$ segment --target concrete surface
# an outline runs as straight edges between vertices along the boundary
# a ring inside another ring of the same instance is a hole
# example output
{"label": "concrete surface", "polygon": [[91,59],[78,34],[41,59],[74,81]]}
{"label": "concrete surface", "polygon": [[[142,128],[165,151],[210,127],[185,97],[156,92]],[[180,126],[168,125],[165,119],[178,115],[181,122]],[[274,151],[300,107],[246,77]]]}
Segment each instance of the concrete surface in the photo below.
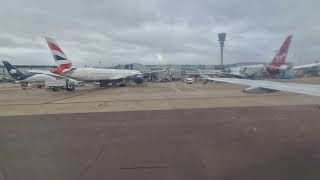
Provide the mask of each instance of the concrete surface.
{"label": "concrete surface", "polygon": [[[206,85],[199,83],[188,85],[178,82],[151,84],[134,87],[114,88],[84,87],[74,92],[61,91],[57,92],[34,88],[22,90],[16,85],[8,84],[0,84],[0,180],[49,179],[59,180],[82,179],[184,179],[222,179],[227,180],[240,179],[282,179],[320,179],[320,130],[320,98],[283,92],[255,95],[242,93],[243,86],[220,83],[210,83]],[[319,84],[320,78],[307,78],[294,80],[299,82]]]}
{"label": "concrete surface", "polygon": [[[209,83],[205,85],[199,83],[188,85],[181,82],[172,82],[168,83],[149,84],[133,87],[125,87],[121,88],[117,87],[102,88],[89,86],[78,89],[74,92],[61,91],[57,92],[53,92],[49,90],[33,88],[32,89],[22,90],[16,86],[10,87],[6,86],[0,89],[0,116],[17,115],[55,114],[68,113],[95,112],[141,111],[146,110],[186,109],[199,108],[228,107],[241,107],[264,106],[287,105],[297,105],[320,104],[320,97],[316,97],[283,92],[268,94],[246,94],[241,91],[246,87],[242,86],[222,83]],[[320,83],[320,78],[310,78],[306,79],[298,79],[298,81],[302,81]]]}
{"label": "concrete surface", "polygon": [[29,116],[13,116],[1,117],[0,126],[0,179],[7,180],[23,180],[27,179],[42,180],[118,179],[139,180],[143,179],[164,180],[184,180],[205,179],[246,180],[250,179],[265,180],[312,180],[320,178],[320,130],[320,111],[318,105],[307,105],[303,106],[290,106],[226,108],[179,110],[95,113]]}

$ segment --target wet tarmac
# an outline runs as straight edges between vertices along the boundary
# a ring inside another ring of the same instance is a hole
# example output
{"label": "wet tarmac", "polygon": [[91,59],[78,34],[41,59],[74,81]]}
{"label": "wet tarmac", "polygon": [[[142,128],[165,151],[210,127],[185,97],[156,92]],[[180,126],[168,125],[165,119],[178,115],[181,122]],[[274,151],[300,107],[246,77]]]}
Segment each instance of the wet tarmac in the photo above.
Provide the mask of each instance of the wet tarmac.
{"label": "wet tarmac", "polygon": [[68,114],[25,116],[14,116],[0,117],[0,179],[7,180],[44,179],[48,180],[111,179],[126,179],[130,180],[153,179],[179,179],[183,180],[206,179],[244,180],[253,179],[273,180],[294,179],[320,179],[320,109],[318,105],[306,105],[304,106],[280,106],[194,109],[126,112],[111,112]]}

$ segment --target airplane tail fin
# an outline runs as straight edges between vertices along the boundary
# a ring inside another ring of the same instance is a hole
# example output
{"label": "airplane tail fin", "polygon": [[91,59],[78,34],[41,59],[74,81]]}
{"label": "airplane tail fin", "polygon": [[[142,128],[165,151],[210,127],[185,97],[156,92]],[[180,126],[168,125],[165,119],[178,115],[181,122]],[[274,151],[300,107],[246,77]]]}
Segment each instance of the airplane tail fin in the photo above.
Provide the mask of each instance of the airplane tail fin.
{"label": "airplane tail fin", "polygon": [[28,77],[28,76],[20,71],[15,67],[8,62],[7,61],[3,61],[1,62],[5,65],[4,66],[8,72],[10,76],[14,79],[20,81],[18,80],[22,80]]}
{"label": "airplane tail fin", "polygon": [[280,66],[285,64],[286,57],[288,53],[288,52],[292,39],[293,36],[291,35],[289,35],[284,42],[278,51],[276,55],[272,61],[272,64],[271,62],[270,66],[275,67],[280,67]]}
{"label": "airplane tail fin", "polygon": [[63,72],[67,71],[72,68],[72,64],[71,62],[65,54],[61,49],[55,40],[51,38],[45,37],[46,41],[51,51],[56,64],[57,64],[58,68],[53,71],[53,72],[57,74],[61,74]]}

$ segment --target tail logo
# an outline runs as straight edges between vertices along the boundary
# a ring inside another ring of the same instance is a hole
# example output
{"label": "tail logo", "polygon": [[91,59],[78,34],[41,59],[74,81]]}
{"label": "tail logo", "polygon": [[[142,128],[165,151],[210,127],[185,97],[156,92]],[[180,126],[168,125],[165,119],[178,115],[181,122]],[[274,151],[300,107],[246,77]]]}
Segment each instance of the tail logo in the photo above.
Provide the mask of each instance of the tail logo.
{"label": "tail logo", "polygon": [[51,50],[53,56],[56,63],[58,67],[58,68],[52,71],[52,72],[56,74],[60,74],[71,69],[72,68],[72,64],[70,60],[69,60],[65,54],[61,49],[57,43],[54,39],[50,38],[47,37],[46,40],[50,50]]}
{"label": "tail logo", "polygon": [[59,51],[61,54],[64,54],[62,50],[56,45],[53,43],[48,41],[48,45],[51,50]]}
{"label": "tail logo", "polygon": [[283,64],[285,62],[283,62],[286,57],[287,54],[285,53],[283,53],[279,55],[277,54],[275,58],[275,63]]}
{"label": "tail logo", "polygon": [[67,60],[67,58],[62,56],[66,56],[65,55],[61,49],[56,45],[53,43],[48,41],[48,45],[52,52],[53,52],[53,56],[56,61],[65,60]]}
{"label": "tail logo", "polygon": [[270,65],[276,67],[280,67],[280,66],[285,64],[286,57],[288,53],[288,52],[291,42],[293,36],[291,35],[289,36],[288,36],[280,48]]}
{"label": "tail logo", "polygon": [[16,74],[17,72],[17,70],[16,69],[12,69],[8,72],[11,74]]}

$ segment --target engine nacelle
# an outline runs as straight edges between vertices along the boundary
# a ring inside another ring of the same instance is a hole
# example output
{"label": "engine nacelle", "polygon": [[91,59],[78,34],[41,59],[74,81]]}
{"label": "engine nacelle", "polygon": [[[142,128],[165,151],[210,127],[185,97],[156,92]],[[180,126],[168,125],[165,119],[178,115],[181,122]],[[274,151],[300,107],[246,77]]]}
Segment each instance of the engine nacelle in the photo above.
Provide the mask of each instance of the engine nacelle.
{"label": "engine nacelle", "polygon": [[143,76],[140,75],[136,77],[135,78],[134,80],[136,84],[143,84],[144,80]]}
{"label": "engine nacelle", "polygon": [[270,93],[277,92],[277,90],[267,89],[268,88],[254,87],[250,87],[248,88],[243,90],[244,93],[257,94],[261,94]]}
{"label": "engine nacelle", "polygon": [[303,70],[295,70],[294,73],[295,76],[298,77],[303,77],[304,75],[305,74]]}
{"label": "engine nacelle", "polygon": [[289,69],[289,66],[287,65],[282,65],[278,68],[282,71],[284,71]]}

